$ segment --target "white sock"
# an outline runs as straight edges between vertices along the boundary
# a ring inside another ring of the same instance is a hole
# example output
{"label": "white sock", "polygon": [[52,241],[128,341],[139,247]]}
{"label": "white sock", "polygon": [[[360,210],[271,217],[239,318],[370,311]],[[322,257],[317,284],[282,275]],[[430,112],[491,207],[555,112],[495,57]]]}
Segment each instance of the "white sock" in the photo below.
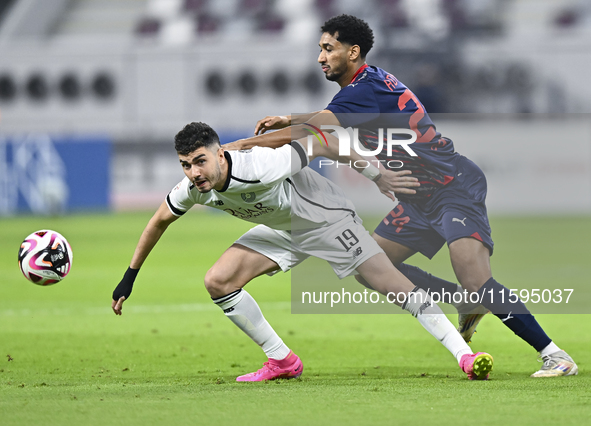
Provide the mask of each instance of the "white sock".
{"label": "white sock", "polygon": [[264,317],[257,303],[244,289],[241,289],[222,297],[213,300],[224,312],[227,317],[263,349],[268,358],[280,360],[285,358],[290,353],[290,349],[286,346]]}
{"label": "white sock", "polygon": [[545,347],[541,352],[540,350],[540,356],[546,356],[552,354],[561,350],[553,341]]}
{"label": "white sock", "polygon": [[402,308],[414,315],[424,328],[433,336],[437,339],[449,350],[459,363],[463,354],[472,354],[473,352],[452,324],[441,310],[437,304],[433,303],[429,295],[422,289],[416,288],[409,295]]}

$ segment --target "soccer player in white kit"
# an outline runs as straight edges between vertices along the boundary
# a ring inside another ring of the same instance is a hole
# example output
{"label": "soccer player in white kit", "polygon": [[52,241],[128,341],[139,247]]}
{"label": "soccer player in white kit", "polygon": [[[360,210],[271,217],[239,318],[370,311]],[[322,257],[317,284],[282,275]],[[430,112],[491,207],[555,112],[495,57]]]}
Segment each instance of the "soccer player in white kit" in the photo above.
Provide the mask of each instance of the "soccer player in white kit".
{"label": "soccer player in white kit", "polygon": [[[175,146],[186,177],[169,193],[142,233],[128,269],[113,294],[112,308],[117,315],[121,315],[123,302],[129,297],[135,279],[143,263],[168,226],[196,204],[207,205],[258,225],[244,234],[225,252],[205,275],[205,285],[215,304],[219,306],[228,318],[262,348],[269,360],[258,371],[238,377],[236,381],[255,381],[299,377],[303,370],[302,361],[281,339],[266,320],[256,302],[243,287],[254,278],[265,273],[272,274],[280,270],[287,271],[311,255],[328,261],[340,279],[358,272],[377,292],[404,294],[402,308],[408,311],[455,356],[460,366],[470,379],[486,379],[492,367],[492,357],[484,352],[474,354],[451,323],[425,291],[417,288],[394,267],[382,250],[361,224],[353,205],[344,195],[340,188],[308,167],[308,155],[298,140],[277,149],[257,147],[243,151],[226,151],[221,147],[217,133],[205,123],[190,123],[175,136]],[[335,237],[345,233],[354,250],[346,249]],[[332,155],[319,145],[315,147],[314,156]]]}

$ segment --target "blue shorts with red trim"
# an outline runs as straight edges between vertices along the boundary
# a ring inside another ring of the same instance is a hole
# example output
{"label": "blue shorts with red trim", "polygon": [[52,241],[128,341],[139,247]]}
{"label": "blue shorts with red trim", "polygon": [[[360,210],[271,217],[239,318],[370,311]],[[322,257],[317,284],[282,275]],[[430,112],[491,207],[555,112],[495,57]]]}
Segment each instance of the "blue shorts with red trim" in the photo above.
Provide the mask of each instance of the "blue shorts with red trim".
{"label": "blue shorts with red trim", "polygon": [[440,250],[444,243],[449,244],[458,239],[468,237],[474,238],[482,242],[489,249],[491,256],[494,244],[492,240],[485,202],[487,191],[487,185],[485,175],[477,165],[465,157],[459,156],[456,166],[456,174],[452,182],[436,191],[430,200],[422,204],[400,202],[382,221],[375,230],[375,233],[384,238],[398,243],[419,252],[430,259]]}

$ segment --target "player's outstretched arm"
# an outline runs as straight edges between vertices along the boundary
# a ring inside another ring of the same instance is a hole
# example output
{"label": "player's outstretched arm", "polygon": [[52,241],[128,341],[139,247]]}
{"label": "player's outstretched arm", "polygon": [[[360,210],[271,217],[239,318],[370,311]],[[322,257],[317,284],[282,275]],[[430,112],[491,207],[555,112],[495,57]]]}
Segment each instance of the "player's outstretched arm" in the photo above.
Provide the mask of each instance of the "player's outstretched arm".
{"label": "player's outstretched arm", "polygon": [[293,125],[302,124],[306,122],[319,113],[321,111],[317,111],[306,114],[299,114],[294,117],[292,122],[292,115],[282,116],[268,116],[258,121],[255,127],[254,135],[262,134],[269,130],[273,130],[282,129],[289,126]]}
{"label": "player's outstretched arm", "polygon": [[135,279],[139,271],[145,260],[169,225],[179,218],[171,213],[166,203],[167,202],[163,202],[148,223],[143,232],[137,245],[129,267],[124,276],[113,292],[112,301],[112,309],[116,315],[121,315],[123,302],[128,298],[131,293]]}
{"label": "player's outstretched arm", "polygon": [[[292,118],[289,118],[291,125],[282,129],[271,132],[258,135],[223,145],[225,150],[242,150],[249,149],[255,146],[274,148],[278,148],[294,140],[304,138],[309,134],[310,124],[318,128],[323,125],[340,125],[339,121],[333,113],[327,110],[325,110],[317,113],[316,112]],[[303,121],[305,117],[311,117],[307,123]]]}
{"label": "player's outstretched arm", "polygon": [[[395,171],[389,170],[383,167],[379,168],[371,164],[368,166],[368,158],[358,154],[355,150],[351,149],[349,155],[341,155],[339,149],[339,142],[337,138],[331,134],[325,133],[325,145],[313,139],[313,154],[310,159],[318,157],[325,157],[335,161],[349,164],[362,175],[375,182],[380,192],[395,202],[396,200],[395,194],[414,194],[417,192],[412,188],[420,186],[418,179],[411,177],[412,171]],[[307,139],[300,139],[299,142],[306,147]]]}
{"label": "player's outstretched arm", "polygon": [[282,129],[291,125],[291,116],[267,116],[257,122],[254,131],[254,135],[262,134],[269,130],[273,130]]}

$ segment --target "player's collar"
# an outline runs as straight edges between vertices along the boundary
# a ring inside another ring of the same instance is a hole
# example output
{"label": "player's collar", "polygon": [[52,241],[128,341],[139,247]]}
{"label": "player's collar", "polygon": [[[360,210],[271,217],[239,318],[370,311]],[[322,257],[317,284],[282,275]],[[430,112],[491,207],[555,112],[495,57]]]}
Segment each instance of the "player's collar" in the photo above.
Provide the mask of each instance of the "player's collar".
{"label": "player's collar", "polygon": [[229,186],[231,180],[232,172],[232,160],[231,156],[228,151],[224,151],[224,156],[226,160],[228,165],[227,172],[227,176],[226,180],[222,189],[217,192],[225,192]]}
{"label": "player's collar", "polygon": [[351,80],[350,84],[354,82],[360,73],[364,71],[368,66],[366,63],[359,68],[353,76]]}

